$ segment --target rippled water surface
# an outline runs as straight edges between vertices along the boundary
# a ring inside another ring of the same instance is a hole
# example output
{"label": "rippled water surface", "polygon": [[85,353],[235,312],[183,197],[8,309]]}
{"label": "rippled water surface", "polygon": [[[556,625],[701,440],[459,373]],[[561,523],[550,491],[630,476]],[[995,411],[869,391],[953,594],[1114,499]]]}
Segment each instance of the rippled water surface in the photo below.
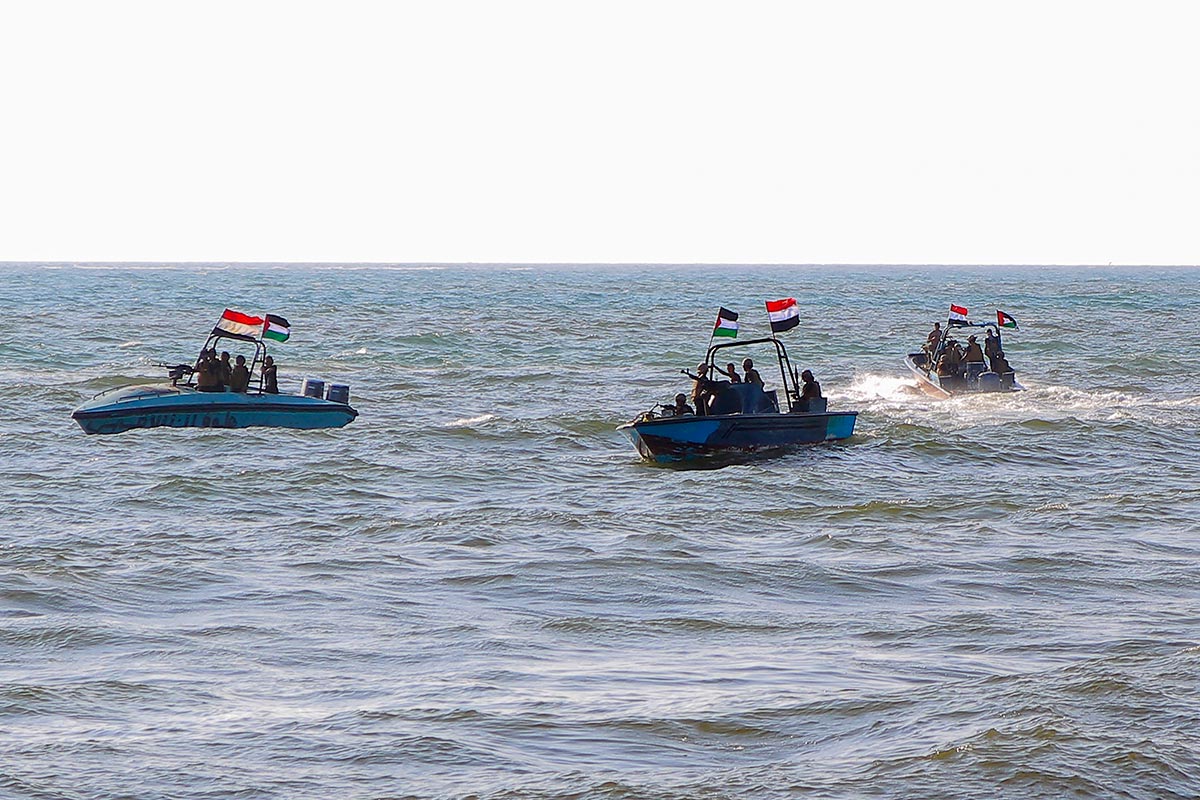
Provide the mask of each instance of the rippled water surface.
{"label": "rippled water surface", "polygon": [[[8,402],[0,426],[0,796],[19,798],[767,798],[1060,797],[1191,798],[1200,795],[1200,357],[1195,346],[1198,269],[826,267],[42,267],[0,266],[0,376]],[[766,331],[762,300],[796,296],[803,324],[785,336],[795,363],[815,371],[834,407],[861,410],[853,440],[710,468],[680,469],[643,464],[615,426],[684,388],[677,371],[700,360],[718,304],[742,311],[743,338]],[[275,347],[285,392],[307,374],[348,383],[361,417],[343,430],[155,430],[85,437],[68,415],[80,402],[111,386],[159,379],[153,361],[189,361],[224,306],[288,316],[293,340]],[[1005,344],[1027,393],[937,401],[914,393],[900,361],[954,301],[983,319],[999,306],[1022,324]]]}

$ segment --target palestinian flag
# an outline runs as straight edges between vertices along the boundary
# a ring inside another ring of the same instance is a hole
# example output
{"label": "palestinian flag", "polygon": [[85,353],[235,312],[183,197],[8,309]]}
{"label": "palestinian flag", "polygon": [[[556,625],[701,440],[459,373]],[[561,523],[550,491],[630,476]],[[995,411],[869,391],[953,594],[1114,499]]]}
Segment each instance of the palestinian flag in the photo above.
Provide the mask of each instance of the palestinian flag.
{"label": "palestinian flag", "polygon": [[1018,329],[1018,326],[1014,318],[1010,315],[1001,311],[997,311],[997,323],[999,327],[1005,328]]}
{"label": "palestinian flag", "polygon": [[280,316],[271,314],[266,314],[262,330],[262,338],[267,339],[271,339],[280,342],[286,341],[290,335],[290,325],[286,319]]}
{"label": "palestinian flag", "polygon": [[264,320],[260,317],[248,315],[226,308],[212,332],[217,335],[229,335],[257,339],[264,325]]}
{"label": "palestinian flag", "polygon": [[948,325],[953,326],[962,326],[968,324],[968,308],[951,304],[949,312]]}
{"label": "palestinian flag", "polygon": [[731,337],[736,338],[738,331],[738,322],[739,314],[720,306],[713,334],[714,337],[719,336]]}
{"label": "palestinian flag", "polygon": [[799,322],[799,316],[798,307],[794,298],[788,298],[781,300],[765,302],[772,333],[778,333],[788,330],[797,326]]}

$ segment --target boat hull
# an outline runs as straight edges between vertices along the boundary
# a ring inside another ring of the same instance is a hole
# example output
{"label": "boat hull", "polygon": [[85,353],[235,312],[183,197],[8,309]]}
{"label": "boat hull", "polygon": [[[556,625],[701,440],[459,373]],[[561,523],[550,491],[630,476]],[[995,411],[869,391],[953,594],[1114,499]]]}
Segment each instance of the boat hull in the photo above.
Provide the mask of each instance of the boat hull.
{"label": "boat hull", "polygon": [[940,378],[934,371],[926,372],[922,365],[926,359],[924,353],[910,353],[905,358],[905,364],[917,380],[919,388],[928,395],[940,399],[945,399],[959,395],[993,393],[1008,393],[1025,390],[1024,387],[1013,378],[1010,383],[999,383],[990,388],[978,380],[973,383],[961,378],[949,379]]}
{"label": "boat hull", "polygon": [[220,392],[200,392],[187,387],[153,386],[135,386],[121,388],[100,394],[74,411],[72,416],[87,434],[112,434],[140,428],[168,427],[175,428],[220,428],[277,427],[299,429],[341,428],[357,417],[358,412],[347,404],[297,395]]}
{"label": "boat hull", "polygon": [[678,461],[726,453],[792,446],[849,438],[853,433],[857,412],[836,413],[740,414],[659,418],[629,423],[620,427],[629,437],[644,458],[661,462]]}

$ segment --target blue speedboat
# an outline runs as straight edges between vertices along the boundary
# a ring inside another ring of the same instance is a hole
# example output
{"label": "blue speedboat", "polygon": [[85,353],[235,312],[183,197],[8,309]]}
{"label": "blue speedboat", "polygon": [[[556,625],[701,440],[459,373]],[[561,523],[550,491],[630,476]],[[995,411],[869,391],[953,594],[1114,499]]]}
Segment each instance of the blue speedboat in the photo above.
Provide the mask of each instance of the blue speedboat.
{"label": "blue speedboat", "polygon": [[112,434],[139,428],[165,427],[180,428],[228,428],[271,427],[310,429],[342,427],[355,419],[359,413],[349,405],[349,386],[334,384],[326,391],[323,381],[306,380],[299,395],[268,392],[264,386],[262,366],[266,357],[265,344],[257,338],[214,329],[201,352],[202,356],[220,337],[253,343],[255,355],[250,367],[252,381],[246,392],[202,391],[191,381],[200,363],[169,366],[171,383],[122,386],[96,395],[73,412],[72,416],[87,434]]}
{"label": "blue speedboat", "polygon": [[774,337],[722,344],[709,347],[705,363],[714,375],[718,353],[728,348],[768,343],[775,347],[788,406],[786,411],[781,410],[777,390],[766,391],[760,384],[713,381],[713,398],[706,414],[672,415],[669,407],[658,406],[619,428],[628,435],[644,458],[660,462],[669,462],[722,454],[744,452],[845,439],[852,436],[858,411],[828,412],[825,398],[800,400],[799,377],[790,364],[784,345]]}
{"label": "blue speedboat", "polygon": [[164,427],[185,428],[224,428],[275,427],[308,429],[341,427],[356,419],[358,412],[347,404],[311,396],[255,392],[202,392],[189,385],[134,385],[113,389],[97,395],[74,411],[72,416],[87,434],[111,434],[138,428]]}

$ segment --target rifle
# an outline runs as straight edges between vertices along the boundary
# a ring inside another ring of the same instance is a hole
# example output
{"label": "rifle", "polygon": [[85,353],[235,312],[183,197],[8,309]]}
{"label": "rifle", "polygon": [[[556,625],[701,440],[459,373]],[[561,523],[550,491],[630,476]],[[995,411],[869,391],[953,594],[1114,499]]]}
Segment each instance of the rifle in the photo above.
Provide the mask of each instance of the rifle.
{"label": "rifle", "polygon": [[159,362],[157,362],[152,365],[154,366],[167,369],[170,378],[173,384],[186,375],[190,375],[194,372],[194,368],[188,364],[181,364],[171,365]]}

